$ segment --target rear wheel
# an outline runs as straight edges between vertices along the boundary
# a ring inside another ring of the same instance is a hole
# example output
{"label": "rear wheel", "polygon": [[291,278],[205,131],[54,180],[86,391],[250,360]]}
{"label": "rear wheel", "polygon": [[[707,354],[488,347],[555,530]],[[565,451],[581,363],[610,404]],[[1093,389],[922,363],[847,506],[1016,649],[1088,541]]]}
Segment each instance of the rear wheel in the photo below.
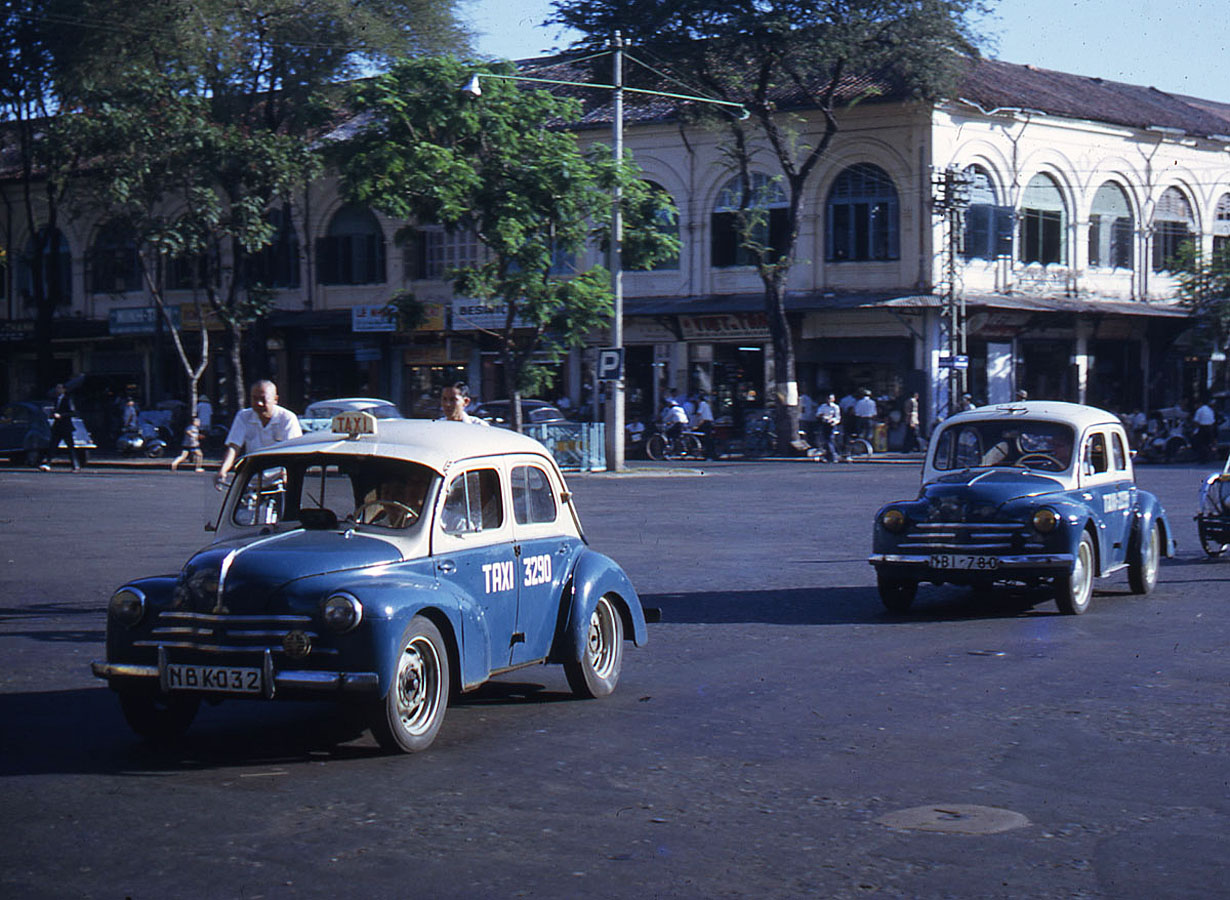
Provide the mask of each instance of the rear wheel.
{"label": "rear wheel", "polygon": [[200,699],[194,696],[140,692],[127,690],[119,692],[119,699],[124,718],[135,733],[149,740],[165,740],[178,737],[187,731],[199,710]]}
{"label": "rear wheel", "polygon": [[699,437],[693,434],[686,434],[682,436],[681,442],[683,447],[684,454],[691,457],[701,458],[705,455],[703,445]]}
{"label": "rear wheel", "polygon": [[370,724],[374,737],[383,749],[395,752],[416,752],[426,749],[434,740],[444,719],[449,691],[450,677],[446,645],[437,626],[425,617],[415,616],[407,627],[401,640],[393,681],[385,698],[374,703],[370,712]]}
{"label": "rear wheel", "polygon": [[1067,574],[1056,579],[1055,586],[1055,600],[1061,613],[1069,615],[1080,615],[1088,609],[1091,599],[1095,565],[1094,541],[1088,532],[1084,531],[1081,536],[1072,570]]}
{"label": "rear wheel", "polygon": [[578,696],[589,698],[600,698],[613,693],[621,673],[623,650],[623,622],[612,600],[604,595],[598,601],[590,618],[587,639],[579,660],[565,663],[565,673],[570,686]]}
{"label": "rear wheel", "polygon": [[1161,551],[1161,538],[1159,524],[1155,521],[1150,525],[1148,532],[1135,540],[1130,558],[1128,572],[1130,589],[1137,594],[1148,594],[1154,587],[1157,580]]}
{"label": "rear wheel", "polygon": [[847,446],[847,454],[850,459],[867,459],[872,455],[873,451],[871,443],[862,437],[852,439]]}
{"label": "rear wheel", "polygon": [[1218,534],[1214,537],[1212,530],[1204,519],[1199,519],[1198,525],[1199,538],[1203,549],[1207,556],[1214,559],[1230,548],[1230,544],[1224,543],[1221,538],[1224,534],[1224,529],[1219,529]]}
{"label": "rear wheel", "polygon": [[885,575],[877,574],[877,586],[881,600],[886,609],[891,612],[901,614],[908,612],[916,596],[918,583],[894,578]]}

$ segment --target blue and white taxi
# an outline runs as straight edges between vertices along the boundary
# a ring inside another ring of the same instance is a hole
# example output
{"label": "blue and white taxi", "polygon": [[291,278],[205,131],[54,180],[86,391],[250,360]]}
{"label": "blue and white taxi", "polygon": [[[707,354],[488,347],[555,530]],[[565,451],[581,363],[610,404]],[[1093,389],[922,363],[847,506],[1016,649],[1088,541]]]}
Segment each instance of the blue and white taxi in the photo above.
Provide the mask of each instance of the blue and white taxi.
{"label": "blue and white taxi", "polygon": [[998,582],[1050,586],[1060,612],[1077,615],[1088,610],[1094,578],[1126,568],[1132,592],[1143,594],[1155,587],[1161,555],[1174,556],[1173,532],[1158,498],[1136,486],[1127,436],[1117,416],[1093,407],[1061,402],[1035,401],[980,408],[954,415],[938,427],[930,442],[922,473],[922,488],[917,499],[888,504],[876,514],[870,563],[875,567],[880,598],[889,611],[904,612],[912,605],[919,583],[985,586]]}
{"label": "blue and white taxi", "polygon": [[387,750],[413,752],[429,747],[441,726],[451,692],[472,690],[500,672],[541,663],[560,663],[575,694],[597,698],[613,692],[621,673],[625,638],[641,646],[647,638],[644,612],[632,583],[617,564],[587,546],[573,499],[554,460],[540,443],[514,432],[448,421],[378,420],[368,412],[338,414],[331,428],[254,453],[242,459],[218,517],[215,542],[195,554],[178,574],[138,579],[119,587],[109,602],[105,661],[92,664],[95,675],[108,680],[132,729],[150,738],[172,735],[188,728],[201,701],[233,698],[280,699],[338,697],[364,706],[373,735]]}

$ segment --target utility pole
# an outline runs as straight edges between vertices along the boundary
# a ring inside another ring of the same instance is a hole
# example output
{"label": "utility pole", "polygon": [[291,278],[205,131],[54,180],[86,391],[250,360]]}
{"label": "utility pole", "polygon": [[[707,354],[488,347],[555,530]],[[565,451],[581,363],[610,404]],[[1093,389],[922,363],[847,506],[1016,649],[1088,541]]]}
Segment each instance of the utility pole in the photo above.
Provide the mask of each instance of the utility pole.
{"label": "utility pole", "polygon": [[965,211],[970,204],[972,177],[952,165],[933,176],[933,206],[935,213],[946,218],[945,262],[943,279],[945,303],[942,315],[946,320],[947,340],[947,355],[940,362],[948,368],[948,414],[955,412],[958,400],[968,389],[968,353],[965,298],[960,278],[959,257],[962,250]]}
{"label": "utility pole", "polygon": [[[622,352],[624,346],[623,333],[623,314],[622,249],[623,231],[622,208],[622,189],[618,180],[613,191],[610,254],[610,266],[613,306],[611,347]],[[624,470],[625,454],[625,372],[620,372],[619,377],[608,382],[609,392],[607,407],[605,445],[607,470],[613,472]],[[615,166],[621,166],[623,161],[623,46],[621,33],[616,31],[612,41],[613,81],[612,149]]]}

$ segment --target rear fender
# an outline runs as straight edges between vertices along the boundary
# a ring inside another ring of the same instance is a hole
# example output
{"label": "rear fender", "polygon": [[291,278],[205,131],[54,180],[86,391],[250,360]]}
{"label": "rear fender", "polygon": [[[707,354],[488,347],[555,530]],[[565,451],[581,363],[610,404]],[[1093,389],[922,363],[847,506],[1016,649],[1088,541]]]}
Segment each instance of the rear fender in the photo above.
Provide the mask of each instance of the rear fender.
{"label": "rear fender", "polygon": [[610,558],[587,548],[579,556],[573,571],[570,596],[565,598],[568,604],[565,618],[551,655],[554,660],[579,660],[587,644],[590,619],[600,597],[608,595],[613,596],[624,625],[625,636],[633,641],[636,646],[643,646],[648,639],[644,614],[639,597],[624,571]]}
{"label": "rear fender", "polygon": [[1134,548],[1156,521],[1159,528],[1162,540],[1162,554],[1169,559],[1175,556],[1177,543],[1164,509],[1155,495],[1145,491],[1138,491],[1138,503],[1132,535],[1132,547]]}

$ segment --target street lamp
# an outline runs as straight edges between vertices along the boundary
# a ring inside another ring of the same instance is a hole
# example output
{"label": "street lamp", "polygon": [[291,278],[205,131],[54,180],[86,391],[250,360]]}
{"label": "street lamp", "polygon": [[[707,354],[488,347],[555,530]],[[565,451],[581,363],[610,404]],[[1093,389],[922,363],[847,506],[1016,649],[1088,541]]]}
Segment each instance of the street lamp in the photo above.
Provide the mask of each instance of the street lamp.
{"label": "street lamp", "polygon": [[[617,31],[612,41],[613,84],[603,84],[497,73],[474,73],[461,90],[465,94],[476,99],[482,96],[480,78],[489,78],[587,88],[613,90],[612,154],[617,166],[623,159],[623,93],[629,92],[734,108],[744,120],[750,115],[742,104],[699,96],[645,89],[625,87],[623,83],[623,44],[621,34]],[[613,307],[611,335],[611,347],[622,355],[623,347],[622,224],[622,190],[618,182],[613,191],[612,206],[610,266]],[[606,427],[605,446],[608,471],[616,472],[624,470],[625,452],[625,385],[622,371],[619,378],[610,380],[610,394],[606,408]]]}

